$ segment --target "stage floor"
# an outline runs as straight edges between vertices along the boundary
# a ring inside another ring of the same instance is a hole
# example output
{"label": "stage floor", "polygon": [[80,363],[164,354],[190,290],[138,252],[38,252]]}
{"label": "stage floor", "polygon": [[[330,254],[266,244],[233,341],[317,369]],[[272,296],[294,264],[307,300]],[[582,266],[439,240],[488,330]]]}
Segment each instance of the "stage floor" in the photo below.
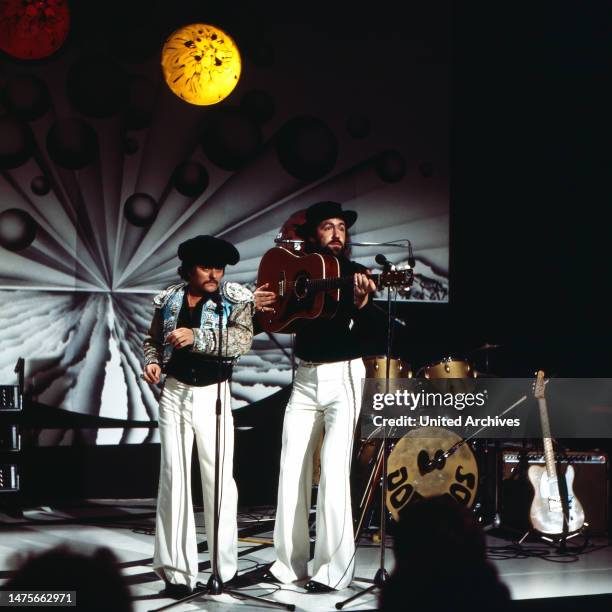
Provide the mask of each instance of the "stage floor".
{"label": "stage floor", "polygon": [[[97,500],[74,507],[46,507],[25,511],[23,518],[16,518],[0,513],[0,586],[8,580],[19,562],[17,555],[43,551],[62,542],[81,548],[109,546],[118,558],[134,599],[134,611],[139,612],[157,609],[172,602],[157,595],[164,585],[151,570],[151,559],[153,550],[154,500]],[[593,539],[581,554],[562,555],[541,541],[529,541],[519,550],[513,547],[511,539],[488,535],[489,556],[516,600],[580,596],[612,593],[612,549],[607,538]],[[239,574],[245,575],[274,560],[274,551],[270,544],[274,508],[258,508],[240,513]],[[297,611],[335,611],[335,604],[368,586],[357,579],[348,590],[331,594],[312,595],[305,592],[300,585],[254,585],[245,587],[245,592],[296,605]],[[379,564],[379,547],[364,539],[356,555],[356,577],[373,578]],[[206,551],[203,517],[200,512],[196,517],[200,549],[200,580],[206,584],[209,574],[209,557]],[[172,608],[177,611],[198,610],[229,610],[229,606],[201,599]],[[377,607],[376,595],[367,595],[345,609],[354,610],[371,610]],[[247,609],[264,609],[261,605],[237,601],[226,594],[218,598]],[[386,554],[388,571],[393,569],[393,556],[390,548]],[[573,549],[584,541],[575,537],[570,543]],[[460,564],[462,559],[448,561]]]}

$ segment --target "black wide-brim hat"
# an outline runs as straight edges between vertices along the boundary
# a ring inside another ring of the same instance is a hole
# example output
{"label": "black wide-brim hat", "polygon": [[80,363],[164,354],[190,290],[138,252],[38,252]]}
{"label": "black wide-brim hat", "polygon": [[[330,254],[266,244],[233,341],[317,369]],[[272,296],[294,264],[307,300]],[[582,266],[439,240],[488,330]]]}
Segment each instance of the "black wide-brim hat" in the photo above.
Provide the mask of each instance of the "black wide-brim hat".
{"label": "black wide-brim hat", "polygon": [[234,265],[238,263],[240,259],[239,251],[230,243],[224,240],[208,235],[199,235],[180,244],[178,248],[178,256],[185,266],[196,265],[201,265],[219,268],[223,268],[227,265]]}
{"label": "black wide-brim hat", "polygon": [[331,201],[323,201],[311,205],[305,212],[306,219],[305,223],[297,227],[296,231],[300,236],[305,237],[311,235],[319,224],[326,219],[338,218],[344,220],[347,229],[354,225],[357,218],[357,212],[350,210],[343,210],[340,203]]}

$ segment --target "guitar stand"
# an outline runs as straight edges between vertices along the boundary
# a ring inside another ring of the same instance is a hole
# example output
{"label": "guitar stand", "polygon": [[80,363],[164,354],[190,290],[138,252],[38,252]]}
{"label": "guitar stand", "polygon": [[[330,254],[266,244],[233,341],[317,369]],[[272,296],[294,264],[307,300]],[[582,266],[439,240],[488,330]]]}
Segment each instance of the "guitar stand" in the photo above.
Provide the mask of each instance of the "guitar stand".
{"label": "guitar stand", "polygon": [[569,534],[560,536],[548,536],[530,528],[515,544],[521,545],[529,536],[534,536],[543,541],[550,546],[558,546],[557,552],[561,554],[574,554],[576,551],[568,551],[567,546],[568,540],[578,536],[584,536],[585,540],[583,545],[578,547],[582,551],[588,544],[589,540],[588,527],[588,523],[585,522],[582,527],[578,530]]}

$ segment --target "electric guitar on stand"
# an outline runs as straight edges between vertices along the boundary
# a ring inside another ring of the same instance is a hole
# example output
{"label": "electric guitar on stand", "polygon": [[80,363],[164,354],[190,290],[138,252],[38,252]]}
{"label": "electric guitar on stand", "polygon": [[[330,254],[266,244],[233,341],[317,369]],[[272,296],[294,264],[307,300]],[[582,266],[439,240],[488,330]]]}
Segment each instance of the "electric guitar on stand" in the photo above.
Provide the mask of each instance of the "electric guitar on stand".
{"label": "electric guitar on stand", "polygon": [[[300,319],[312,319],[320,317],[334,317],[340,298],[340,288],[351,287],[353,283],[353,275],[341,278],[339,262],[334,256],[322,254],[313,254],[298,256],[283,247],[274,247],[265,253],[259,265],[257,287],[268,283],[268,290],[277,293],[275,312],[258,313],[257,317],[259,325],[264,331],[280,333],[293,333]],[[378,290],[384,287],[408,287],[413,281],[413,269],[393,270],[368,276],[375,282]]]}
{"label": "electric guitar on stand", "polygon": [[544,372],[540,370],[537,374],[534,389],[534,396],[538,400],[544,447],[545,467],[533,465],[528,468],[528,477],[534,489],[534,497],[531,505],[529,518],[533,528],[541,534],[564,539],[579,532],[585,523],[585,515],[582,505],[575,495],[573,489],[573,484],[575,473],[572,465],[568,465],[565,474],[558,474],[554,453],[544,389]]}

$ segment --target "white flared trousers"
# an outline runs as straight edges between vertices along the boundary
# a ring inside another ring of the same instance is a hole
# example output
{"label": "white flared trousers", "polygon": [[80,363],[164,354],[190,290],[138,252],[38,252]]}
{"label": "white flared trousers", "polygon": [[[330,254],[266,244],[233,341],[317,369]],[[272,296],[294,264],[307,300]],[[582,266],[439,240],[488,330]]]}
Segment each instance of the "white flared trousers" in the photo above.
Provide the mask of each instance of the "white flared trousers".
{"label": "white flared trousers", "polygon": [[274,538],[277,559],[270,571],[281,581],[286,583],[307,577],[310,552],[308,519],[311,501],[313,456],[321,431],[325,431],[321,454],[321,472],[317,497],[315,550],[311,573],[312,579],[336,589],[342,589],[350,584],[354,571],[354,540],[349,476],[354,434],[361,405],[361,391],[365,368],[362,359],[311,366],[301,364],[296,373],[292,394],[287,406],[284,419],[278,499]]}
{"label": "white flared trousers", "polygon": [[[215,406],[217,394],[217,384],[199,387],[182,383],[169,376],[165,383],[159,407],[159,427],[161,443],[161,462],[156,521],[155,549],[152,567],[159,577],[175,584],[185,584],[194,588],[198,574],[198,555],[195,524],[191,493],[191,458],[194,435],[196,440],[202,481],[205,527],[209,553],[212,561],[214,534],[214,491],[216,424]],[[233,475],[233,456],[234,434],[229,384],[222,383],[222,408],[220,446],[220,504],[218,565],[221,578],[225,582],[234,577],[237,567],[237,491]]]}

